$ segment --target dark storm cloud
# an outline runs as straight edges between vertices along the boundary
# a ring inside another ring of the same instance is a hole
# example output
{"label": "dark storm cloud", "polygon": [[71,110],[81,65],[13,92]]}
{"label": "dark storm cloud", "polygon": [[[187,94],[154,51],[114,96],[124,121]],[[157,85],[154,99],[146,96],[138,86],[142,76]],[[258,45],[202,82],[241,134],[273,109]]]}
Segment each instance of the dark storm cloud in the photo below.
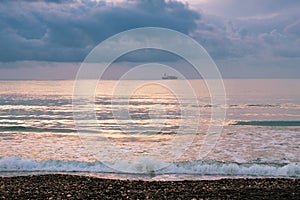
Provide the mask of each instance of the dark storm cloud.
{"label": "dark storm cloud", "polygon": [[112,35],[133,28],[151,26],[170,28],[187,34],[193,31],[197,26],[196,21],[200,19],[200,14],[191,10],[184,4],[174,1],[156,0],[158,1],[142,0],[130,1],[117,4],[102,2],[62,0],[50,0],[38,1],[24,0],[10,1],[0,1],[0,61],[5,62],[23,60],[52,61],[73,62],[82,61],[89,51],[100,42]]}
{"label": "dark storm cloud", "polygon": [[[157,0],[129,0],[122,3],[117,3],[71,0],[42,0],[38,1],[32,0],[0,0],[0,62],[10,62],[26,60],[68,62],[80,62],[101,41],[117,33],[133,28],[149,26],[156,26],[174,29],[191,36],[201,44],[214,59],[223,61],[234,60],[233,64],[246,65],[248,61],[253,65],[251,58],[259,65],[275,65],[281,62],[277,60],[281,58],[291,66],[299,66],[298,58],[300,58],[300,1],[296,0],[283,1],[279,0],[267,0],[263,1],[257,0],[246,1],[234,0],[212,0],[206,3],[209,7],[203,7],[204,12],[200,12],[201,8],[192,10],[187,5],[177,1]],[[167,54],[160,57],[160,53],[149,53],[141,52],[119,59],[123,61],[141,62],[144,58],[166,61],[175,59]],[[207,9],[213,12],[208,14]]]}
{"label": "dark storm cloud", "polygon": [[[60,4],[61,3],[74,3],[77,1],[75,0],[14,0],[14,2],[23,3],[21,2],[26,2],[41,3],[56,3]],[[12,0],[0,0],[0,3],[7,2],[12,2]]]}

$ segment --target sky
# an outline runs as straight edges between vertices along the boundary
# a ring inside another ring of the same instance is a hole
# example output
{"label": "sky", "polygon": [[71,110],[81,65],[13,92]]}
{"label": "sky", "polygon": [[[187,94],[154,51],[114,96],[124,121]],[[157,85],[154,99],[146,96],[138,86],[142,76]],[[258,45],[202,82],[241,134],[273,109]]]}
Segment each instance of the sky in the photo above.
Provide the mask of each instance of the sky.
{"label": "sky", "polygon": [[[135,28],[146,27],[161,27],[176,30],[193,38],[206,49],[217,65],[224,78],[300,78],[300,0],[294,0],[192,0],[188,1],[180,0],[122,0],[110,1],[100,0],[96,1],[88,0],[0,0],[0,79],[74,79],[80,64],[92,49],[104,40],[118,33]],[[118,65],[108,77],[113,78],[116,71],[132,68],[132,57],[125,58],[115,65]],[[182,68],[186,67],[177,63],[176,68]],[[142,54],[136,57],[144,58]],[[149,56],[144,59],[149,61]],[[170,64],[171,60],[165,63]]]}

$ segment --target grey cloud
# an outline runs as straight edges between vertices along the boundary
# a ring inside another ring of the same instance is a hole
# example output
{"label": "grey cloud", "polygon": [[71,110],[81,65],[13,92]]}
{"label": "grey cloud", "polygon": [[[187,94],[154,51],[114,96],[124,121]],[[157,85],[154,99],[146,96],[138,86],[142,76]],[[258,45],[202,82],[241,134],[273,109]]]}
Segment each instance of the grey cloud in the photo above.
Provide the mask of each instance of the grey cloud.
{"label": "grey cloud", "polygon": [[213,20],[213,22],[206,18],[206,21],[199,23],[198,26],[199,27],[196,32],[194,32],[193,36],[199,43],[203,45],[214,59],[239,58],[240,58],[252,52],[250,50],[253,45],[249,39],[248,33],[247,29],[239,27],[240,26],[235,26],[233,22],[227,22],[222,20],[218,21]]}
{"label": "grey cloud", "polygon": [[[225,4],[225,8],[220,8],[220,12],[225,9],[233,13],[222,18],[216,13],[203,14],[190,9],[185,4],[175,1],[153,0],[136,0],[113,4],[102,1],[98,3],[90,1],[75,1],[70,0],[18,1],[6,1],[1,1],[0,12],[0,62],[27,60],[70,62],[80,62],[95,45],[112,35],[128,29],[147,26],[156,26],[174,29],[189,35],[198,41],[206,48],[212,57],[218,61],[223,60],[238,60],[240,65],[244,59],[252,58],[259,63],[261,58],[269,58],[271,62],[264,62],[269,64],[274,60],[275,64],[280,63],[277,59],[282,58],[291,65],[298,66],[298,61],[294,58],[300,58],[300,17],[299,13],[300,1],[296,0],[285,1],[275,0],[268,0],[264,1],[254,0],[249,1],[229,0],[220,1],[212,0],[217,5]],[[178,59],[167,55],[160,57],[160,53],[141,53],[128,55],[120,59],[120,61],[135,61],[140,62],[154,58],[163,61]]]}
{"label": "grey cloud", "polygon": [[[197,31],[193,35],[209,52],[215,60],[236,58],[243,59],[250,56],[257,58],[268,56],[290,58],[300,57],[300,29],[299,12],[292,12],[297,8],[299,11],[300,4],[296,2],[293,4],[290,2],[281,6],[281,10],[279,1],[275,1],[273,7],[269,8],[265,5],[263,7],[271,13],[276,11],[278,14],[267,17],[235,18],[223,18],[217,17],[212,14],[203,15],[203,20],[198,25]],[[238,5],[232,5],[234,9],[239,9]],[[295,61],[294,63],[295,67],[297,64]]]}
{"label": "grey cloud", "polygon": [[[299,13],[300,5],[300,1],[296,0],[283,1],[279,0],[267,0],[263,1],[257,0],[246,1],[232,0],[212,0],[208,3],[199,4],[205,12],[196,30],[193,35],[209,52],[213,58],[220,60],[225,59],[235,59],[233,58],[243,59],[250,56],[257,58],[267,56],[290,58],[300,57],[300,47],[299,42],[300,34],[299,21],[300,17]],[[294,61],[295,66],[298,65]]]}
{"label": "grey cloud", "polygon": [[294,35],[298,37],[300,36],[300,19],[298,19],[298,20],[291,24],[285,28],[286,33],[289,33]]}
{"label": "grey cloud", "polygon": [[226,17],[235,18],[256,18],[258,19],[269,18],[271,14],[276,14],[284,12],[293,13],[297,13],[300,11],[297,8],[300,4],[299,0],[289,0],[285,1],[279,0],[263,0],[265,1],[257,0],[246,0],[242,1],[238,0],[210,0],[209,3],[205,2],[206,3],[198,3],[202,8],[215,15]]}
{"label": "grey cloud", "polygon": [[170,28],[187,34],[193,31],[197,26],[196,21],[200,19],[200,14],[191,10],[184,4],[174,1],[167,1],[161,0],[153,1],[145,0],[116,4],[100,3],[88,1],[81,1],[83,2],[56,0],[32,1],[24,1],[1,1],[0,14],[0,61],[4,62],[22,60],[58,61],[67,62],[71,62],[82,61],[89,51],[100,42],[112,35],[133,28],[151,26]]}
{"label": "grey cloud", "polygon": [[[77,1],[75,0],[14,0],[13,2],[16,3],[16,2],[19,3],[26,2],[41,3],[58,3],[56,4],[64,3],[74,3]],[[12,2],[11,0],[0,0],[0,3],[7,2],[5,3],[9,2]]]}

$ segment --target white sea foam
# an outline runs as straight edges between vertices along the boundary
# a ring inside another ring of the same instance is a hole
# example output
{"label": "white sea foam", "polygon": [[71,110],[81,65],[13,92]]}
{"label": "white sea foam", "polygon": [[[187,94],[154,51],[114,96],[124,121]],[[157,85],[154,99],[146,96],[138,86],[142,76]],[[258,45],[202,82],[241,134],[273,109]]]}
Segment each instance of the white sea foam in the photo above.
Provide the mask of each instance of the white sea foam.
{"label": "white sea foam", "polygon": [[[217,176],[255,176],[262,177],[266,176],[275,177],[293,177],[300,178],[300,165],[297,163],[281,164],[269,163],[239,163],[208,161],[207,162],[199,161],[171,163],[165,168],[156,172],[153,172],[151,166],[155,164],[154,161],[144,161],[146,165],[140,166],[122,162],[116,162],[115,165],[122,165],[128,167],[135,168],[138,173],[139,166],[143,172],[145,167],[149,170],[149,174],[153,173],[158,174],[194,174],[204,176],[210,175]],[[73,172],[80,172],[103,173],[118,173],[117,171],[106,166],[100,162],[89,162],[67,161],[52,160],[38,161],[16,157],[0,157],[0,172]]]}
{"label": "white sea foam", "polygon": [[36,161],[32,159],[21,158],[17,157],[4,157],[0,158],[0,171],[3,172],[27,172],[40,171],[63,172],[115,172],[101,163],[99,162],[88,162],[70,161],[50,160],[40,161]]}

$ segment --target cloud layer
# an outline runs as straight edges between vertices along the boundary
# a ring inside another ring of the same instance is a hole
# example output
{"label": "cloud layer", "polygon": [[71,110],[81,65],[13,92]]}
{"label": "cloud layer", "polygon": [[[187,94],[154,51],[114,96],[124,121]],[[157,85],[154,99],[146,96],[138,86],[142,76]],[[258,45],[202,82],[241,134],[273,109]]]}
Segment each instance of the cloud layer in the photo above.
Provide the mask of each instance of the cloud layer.
{"label": "cloud layer", "polygon": [[[257,75],[263,70],[266,74],[273,69],[278,69],[276,73],[282,73],[286,71],[287,76],[293,76],[300,73],[299,61],[300,57],[300,1],[296,0],[283,1],[279,0],[268,0],[264,1],[256,0],[247,1],[231,0],[220,1],[216,0],[206,1],[202,4],[189,5],[179,1],[155,0],[129,0],[117,3],[111,3],[103,1],[57,0],[18,0],[14,1],[6,0],[0,0],[0,67],[5,68],[9,66],[15,67],[16,65],[1,64],[7,62],[37,61],[48,62],[81,62],[92,49],[103,40],[117,33],[134,28],[150,26],[163,27],[173,29],[189,35],[202,44],[226,74],[230,74],[230,69],[243,69],[249,73],[252,68]],[[125,57],[120,61],[143,61],[143,56],[149,60],[153,58],[164,61],[168,61],[170,57],[158,54],[150,54],[146,55],[142,54]]]}
{"label": "cloud layer", "polygon": [[2,62],[25,60],[55,61],[66,62],[71,62],[82,61],[89,51],[100,42],[112,35],[129,29],[148,26],[155,26],[173,29],[188,34],[197,28],[196,21],[200,18],[200,14],[191,10],[184,4],[174,1],[165,2],[164,0],[151,1],[147,0],[132,1],[116,4],[102,2],[98,3],[89,1],[81,1],[46,0],[44,1],[2,1],[0,9],[0,58]]}

